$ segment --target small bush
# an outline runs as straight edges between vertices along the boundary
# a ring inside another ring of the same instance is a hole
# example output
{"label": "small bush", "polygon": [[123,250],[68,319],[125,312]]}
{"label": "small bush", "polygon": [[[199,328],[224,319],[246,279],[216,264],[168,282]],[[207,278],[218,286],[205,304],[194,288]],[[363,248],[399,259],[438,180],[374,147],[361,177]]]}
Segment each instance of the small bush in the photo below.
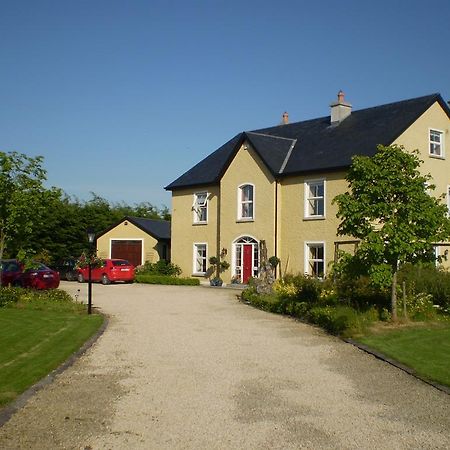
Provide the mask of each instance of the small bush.
{"label": "small bush", "polygon": [[181,271],[180,267],[170,262],[164,260],[160,260],[155,263],[147,262],[141,266],[136,269],[136,274],[147,274],[158,275],[177,276],[181,275],[182,271]]}
{"label": "small bush", "polygon": [[330,333],[336,335],[348,336],[363,333],[366,328],[372,323],[378,319],[378,312],[374,309],[364,312],[359,312],[353,308],[348,306],[339,306],[331,307],[327,306],[323,307],[319,306],[320,307],[314,307],[309,311],[308,318],[311,322],[320,326]]}
{"label": "small bush", "polygon": [[39,290],[19,288],[0,288],[0,306],[14,307],[23,309],[57,311],[68,311],[73,312],[84,311],[85,307],[80,303],[74,302],[72,298],[67,292],[58,289],[44,290]]}
{"label": "small bush", "polygon": [[431,264],[408,264],[403,266],[399,273],[399,285],[405,280],[407,291],[410,295],[415,295],[422,293],[431,295],[432,303],[441,307],[441,309],[450,312],[450,272],[437,268]]}
{"label": "small bush", "polygon": [[146,274],[136,274],[135,281],[139,283],[153,284],[166,285],[187,285],[196,286],[200,285],[200,280],[196,278],[187,278],[177,277],[166,275],[159,275],[144,273]]}
{"label": "small bush", "polygon": [[305,275],[293,275],[287,274],[280,282],[279,286],[286,292],[287,296],[295,301],[302,301],[310,303],[317,303],[320,297],[323,282],[315,278]]}
{"label": "small bush", "polygon": [[[424,320],[430,320],[436,318],[436,310],[433,304],[432,298],[432,294],[421,293],[406,296],[406,308],[408,315],[410,319],[423,321]],[[397,306],[399,312],[403,306],[403,299],[398,299]]]}
{"label": "small bush", "polygon": [[16,303],[19,301],[21,294],[23,290],[21,288],[7,287],[1,287],[0,290],[0,307],[3,307],[11,305]]}

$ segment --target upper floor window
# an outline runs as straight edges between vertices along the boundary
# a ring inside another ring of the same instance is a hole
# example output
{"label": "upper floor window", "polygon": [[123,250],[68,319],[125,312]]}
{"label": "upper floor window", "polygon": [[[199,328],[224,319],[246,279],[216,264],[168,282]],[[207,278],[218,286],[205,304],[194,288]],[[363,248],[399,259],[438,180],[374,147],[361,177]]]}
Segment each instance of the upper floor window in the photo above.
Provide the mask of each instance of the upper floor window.
{"label": "upper floor window", "polygon": [[207,223],[207,196],[208,196],[207,192],[199,192],[194,194],[193,212],[194,214],[194,223]]}
{"label": "upper floor window", "polygon": [[325,216],[325,180],[314,180],[305,182],[305,217],[314,218],[321,218]]}
{"label": "upper floor window", "polygon": [[442,132],[438,130],[430,129],[429,134],[429,152],[431,156],[443,157],[444,156],[443,145],[443,132]]}
{"label": "upper floor window", "polygon": [[250,220],[254,219],[254,186],[250,184],[246,184],[239,187],[238,192],[238,219],[246,220]]}

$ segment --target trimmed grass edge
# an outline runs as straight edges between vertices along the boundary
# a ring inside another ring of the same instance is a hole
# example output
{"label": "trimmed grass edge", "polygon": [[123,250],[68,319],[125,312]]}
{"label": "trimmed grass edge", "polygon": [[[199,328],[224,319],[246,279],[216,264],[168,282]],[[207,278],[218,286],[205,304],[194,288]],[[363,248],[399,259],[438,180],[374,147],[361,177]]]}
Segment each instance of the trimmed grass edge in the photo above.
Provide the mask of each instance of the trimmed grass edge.
{"label": "trimmed grass edge", "polygon": [[11,417],[28,402],[28,400],[40,390],[54,381],[55,377],[63,372],[74,364],[98,339],[104,332],[109,324],[109,320],[108,316],[102,314],[104,320],[100,328],[76,351],[65,360],[62,364],[52,371],[39,381],[31,386],[14,400],[11,403],[0,409],[0,427],[10,420]]}
{"label": "trimmed grass edge", "polygon": [[344,342],[348,343],[369,354],[405,372],[419,380],[449,395],[450,395],[450,387],[445,386],[421,376],[417,373],[411,368],[379,352],[364,344],[358,342],[352,339],[346,338],[341,338]]}

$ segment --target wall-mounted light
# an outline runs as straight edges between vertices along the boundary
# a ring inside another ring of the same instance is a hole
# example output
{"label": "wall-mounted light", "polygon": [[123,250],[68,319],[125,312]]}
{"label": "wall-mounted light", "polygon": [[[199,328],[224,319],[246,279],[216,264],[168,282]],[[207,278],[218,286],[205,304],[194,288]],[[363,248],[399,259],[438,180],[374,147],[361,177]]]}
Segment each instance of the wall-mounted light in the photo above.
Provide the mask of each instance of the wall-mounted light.
{"label": "wall-mounted light", "polygon": [[221,253],[221,257],[225,257],[227,254],[227,250],[226,248],[222,248]]}

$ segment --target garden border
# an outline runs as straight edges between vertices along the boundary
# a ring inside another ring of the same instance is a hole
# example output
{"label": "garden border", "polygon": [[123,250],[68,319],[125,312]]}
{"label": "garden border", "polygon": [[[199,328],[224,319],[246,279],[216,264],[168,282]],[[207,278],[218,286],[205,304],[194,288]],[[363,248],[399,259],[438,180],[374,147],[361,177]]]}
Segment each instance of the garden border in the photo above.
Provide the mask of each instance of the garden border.
{"label": "garden border", "polygon": [[90,338],[75,352],[70,356],[59,366],[39,381],[30,387],[9,404],[0,410],[0,428],[11,419],[11,417],[27,403],[29,399],[35,395],[39,391],[46,386],[52,383],[56,377],[74,364],[98,339],[105,331],[109,323],[109,317],[99,312],[104,318],[104,322],[97,332]]}
{"label": "garden border", "polygon": [[348,338],[342,338],[343,341],[354,346],[363,351],[405,372],[419,380],[449,395],[450,395],[450,387],[445,386],[427,379],[426,379],[418,374],[412,369],[393,359],[386,356],[380,352],[376,351],[371,348],[352,339]]}

